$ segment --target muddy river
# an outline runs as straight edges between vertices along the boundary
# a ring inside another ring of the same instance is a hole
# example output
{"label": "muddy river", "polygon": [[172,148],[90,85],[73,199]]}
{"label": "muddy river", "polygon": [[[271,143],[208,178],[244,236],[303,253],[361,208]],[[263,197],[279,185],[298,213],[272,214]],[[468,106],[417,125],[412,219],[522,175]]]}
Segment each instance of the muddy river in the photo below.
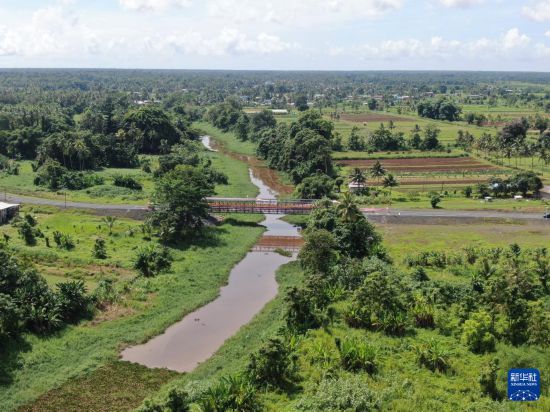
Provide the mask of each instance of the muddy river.
{"label": "muddy river", "polygon": [[[244,325],[250,322],[255,315],[271,300],[277,295],[278,289],[275,274],[278,268],[292,259],[273,252],[250,251],[245,257],[230,273],[227,285],[221,288],[219,296],[213,301],[186,316],[182,320],[171,326],[163,333],[144,344],[127,348],[120,354],[123,360],[138,363],[151,368],[165,368],[180,372],[189,372],[209,358],[232,336]],[[267,228],[264,237],[300,237],[299,232],[295,227],[281,220],[281,215],[266,215],[262,225]],[[270,188],[251,169],[250,174],[251,180],[260,190],[259,199],[273,199],[276,193]],[[211,140],[202,139],[203,145],[212,150]]]}

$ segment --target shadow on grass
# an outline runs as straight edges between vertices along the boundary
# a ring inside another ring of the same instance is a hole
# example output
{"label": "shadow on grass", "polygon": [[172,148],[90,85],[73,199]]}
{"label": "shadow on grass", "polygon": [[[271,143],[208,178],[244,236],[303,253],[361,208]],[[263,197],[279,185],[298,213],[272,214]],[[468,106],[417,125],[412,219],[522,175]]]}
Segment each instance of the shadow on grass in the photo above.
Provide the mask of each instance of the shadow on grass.
{"label": "shadow on grass", "polygon": [[233,217],[231,217],[224,220],[221,226],[225,225],[229,225],[239,227],[259,227],[263,226],[258,223],[254,222],[246,221],[239,220]]}
{"label": "shadow on grass", "polygon": [[20,354],[31,350],[31,346],[23,337],[18,337],[11,340],[0,340],[0,386],[7,386],[11,384],[13,379],[13,372],[23,367],[20,360]]}

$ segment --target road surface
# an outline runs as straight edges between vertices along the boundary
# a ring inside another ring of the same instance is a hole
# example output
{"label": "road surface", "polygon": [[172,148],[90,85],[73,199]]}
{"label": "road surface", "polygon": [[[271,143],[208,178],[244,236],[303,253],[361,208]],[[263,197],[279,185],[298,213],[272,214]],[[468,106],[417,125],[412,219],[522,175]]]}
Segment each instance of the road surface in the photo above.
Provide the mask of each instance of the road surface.
{"label": "road surface", "polygon": [[[378,220],[384,218],[390,218],[393,220],[407,220],[408,218],[423,219],[498,219],[525,220],[537,220],[544,222],[542,217],[543,213],[527,213],[514,211],[506,212],[485,210],[483,211],[473,211],[430,209],[413,209],[409,210],[401,209],[369,209],[361,209],[366,216]],[[41,198],[10,194],[6,194],[5,197],[1,195],[0,200],[7,202],[24,204],[54,206],[55,207],[85,209],[95,211],[102,214],[112,214],[132,216],[143,214],[147,211],[147,207],[142,205],[118,204],[104,204],[85,202],[76,202]]]}

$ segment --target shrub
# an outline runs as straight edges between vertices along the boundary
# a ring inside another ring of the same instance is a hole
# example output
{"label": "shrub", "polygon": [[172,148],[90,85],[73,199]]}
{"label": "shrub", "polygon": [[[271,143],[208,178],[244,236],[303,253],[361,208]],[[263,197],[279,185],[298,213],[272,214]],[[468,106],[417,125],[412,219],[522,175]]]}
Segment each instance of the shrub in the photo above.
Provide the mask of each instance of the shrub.
{"label": "shrub", "polygon": [[502,399],[502,395],[497,387],[497,380],[499,367],[499,363],[498,358],[494,358],[486,365],[484,367],[481,373],[479,381],[482,393],[490,397],[494,400],[498,400]]}
{"label": "shrub", "polygon": [[438,206],[441,202],[442,199],[441,198],[439,195],[435,195],[431,197],[430,202],[432,208],[434,209],[438,208]]}
{"label": "shrub", "polygon": [[336,338],[336,344],[340,353],[341,364],[344,369],[352,372],[365,371],[370,374],[376,373],[376,359],[377,351],[374,346],[362,340],[350,338],[346,338],[342,341]]}
{"label": "shrub", "polygon": [[414,305],[412,310],[416,326],[422,328],[434,328],[435,324],[434,318],[435,310],[433,306],[427,302],[425,298],[421,296],[416,296]]}
{"label": "shrub", "polygon": [[191,410],[190,406],[191,402],[189,394],[186,391],[173,388],[169,390],[166,398],[157,403],[157,402],[149,400],[145,400],[142,406],[141,405],[135,412],[187,412]]}
{"label": "shrub", "polygon": [[430,279],[425,269],[421,266],[417,267],[416,267],[412,274],[413,281],[414,280],[418,282],[425,282],[430,280]]}
{"label": "shrub", "polygon": [[140,274],[146,277],[150,277],[155,276],[162,272],[170,269],[173,259],[168,249],[164,247],[150,245],[139,249],[134,260],[134,268],[140,272]]}
{"label": "shrub", "polygon": [[0,294],[0,342],[5,339],[10,338],[18,333],[20,317],[20,313],[16,303],[11,296],[1,293]]}
{"label": "shrub", "polygon": [[76,280],[63,283],[57,285],[58,290],[57,295],[57,299],[61,316],[65,322],[74,322],[90,314],[90,299],[87,295],[85,286],[83,280]]}
{"label": "shrub", "polygon": [[94,246],[92,252],[93,257],[99,259],[106,259],[107,257],[105,240],[101,238],[97,238],[95,241]]}
{"label": "shrub", "polygon": [[54,231],[53,233],[54,241],[56,244],[58,248],[69,250],[74,249],[75,245],[73,238],[69,235],[68,234],[64,234],[58,231]]}
{"label": "shrub", "polygon": [[466,198],[471,198],[473,191],[472,187],[470,186],[468,186],[463,189],[463,193]]}
{"label": "shrub", "polygon": [[380,405],[373,392],[369,388],[367,382],[359,375],[353,375],[351,376],[341,377],[334,379],[323,379],[316,388],[314,392],[302,397],[295,405],[295,409],[299,411],[316,412],[339,411],[359,411],[363,412],[380,409]]}
{"label": "shrub", "polygon": [[37,231],[26,221],[24,221],[24,222],[20,224],[18,231],[20,235],[23,239],[26,245],[31,246],[32,246],[36,245],[36,241]]}
{"label": "shrub", "polygon": [[113,183],[115,186],[128,188],[128,189],[140,191],[142,190],[142,185],[136,179],[131,176],[125,175],[114,175],[113,178]]}
{"label": "shrub", "polygon": [[102,308],[109,304],[116,302],[119,298],[119,294],[114,287],[113,281],[109,279],[103,279],[99,281],[97,288],[93,291],[92,299],[95,303],[97,307]]}
{"label": "shrub", "polygon": [[484,311],[478,311],[480,312],[473,313],[470,318],[464,322],[461,340],[473,353],[483,353],[495,350],[495,337],[493,334],[493,329],[490,315]]}
{"label": "shrub", "polygon": [[199,400],[199,404],[203,412],[240,411],[252,412],[261,410],[261,406],[257,398],[256,389],[244,376],[230,376],[228,377],[222,377],[219,382],[209,388]]}
{"label": "shrub", "polygon": [[292,349],[288,343],[283,342],[281,338],[270,339],[256,354],[252,354],[250,361],[247,367],[246,376],[257,386],[269,386],[280,387],[291,381],[295,378],[295,356]]}
{"label": "shrub", "polygon": [[449,359],[450,357],[450,353],[444,345],[444,344],[437,340],[432,339],[424,343],[420,343],[413,346],[413,350],[415,353],[416,359],[419,365],[427,368],[432,371],[436,371],[444,372],[449,369],[450,365]]}

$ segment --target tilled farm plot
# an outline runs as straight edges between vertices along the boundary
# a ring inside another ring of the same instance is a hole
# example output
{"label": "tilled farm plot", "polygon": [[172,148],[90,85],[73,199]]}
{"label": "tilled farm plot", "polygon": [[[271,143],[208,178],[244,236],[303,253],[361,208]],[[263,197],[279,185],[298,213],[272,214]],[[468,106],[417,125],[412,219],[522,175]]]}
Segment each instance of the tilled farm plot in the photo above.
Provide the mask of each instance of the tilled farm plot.
{"label": "tilled farm plot", "polygon": [[[382,166],[387,170],[395,175],[399,181],[400,186],[416,186],[437,185],[448,186],[446,185],[458,186],[481,183],[486,183],[491,175],[501,174],[504,170],[497,166],[479,161],[469,157],[443,158],[406,158],[384,159],[379,160]],[[365,170],[369,169],[376,163],[376,159],[358,160],[347,160],[337,161],[340,165],[352,168],[359,168]],[[376,185],[380,184],[380,180],[369,179],[368,185]]]}
{"label": "tilled farm plot", "polygon": [[[459,158],[420,158],[398,159],[384,159],[379,161],[383,167],[391,172],[400,173],[428,173],[439,172],[453,174],[461,174],[465,172],[478,172],[495,171],[499,169],[497,166],[480,162],[474,159],[465,157]],[[365,169],[369,169],[375,164],[377,160],[373,159],[367,160],[346,160],[338,161],[338,164],[349,167]]]}

